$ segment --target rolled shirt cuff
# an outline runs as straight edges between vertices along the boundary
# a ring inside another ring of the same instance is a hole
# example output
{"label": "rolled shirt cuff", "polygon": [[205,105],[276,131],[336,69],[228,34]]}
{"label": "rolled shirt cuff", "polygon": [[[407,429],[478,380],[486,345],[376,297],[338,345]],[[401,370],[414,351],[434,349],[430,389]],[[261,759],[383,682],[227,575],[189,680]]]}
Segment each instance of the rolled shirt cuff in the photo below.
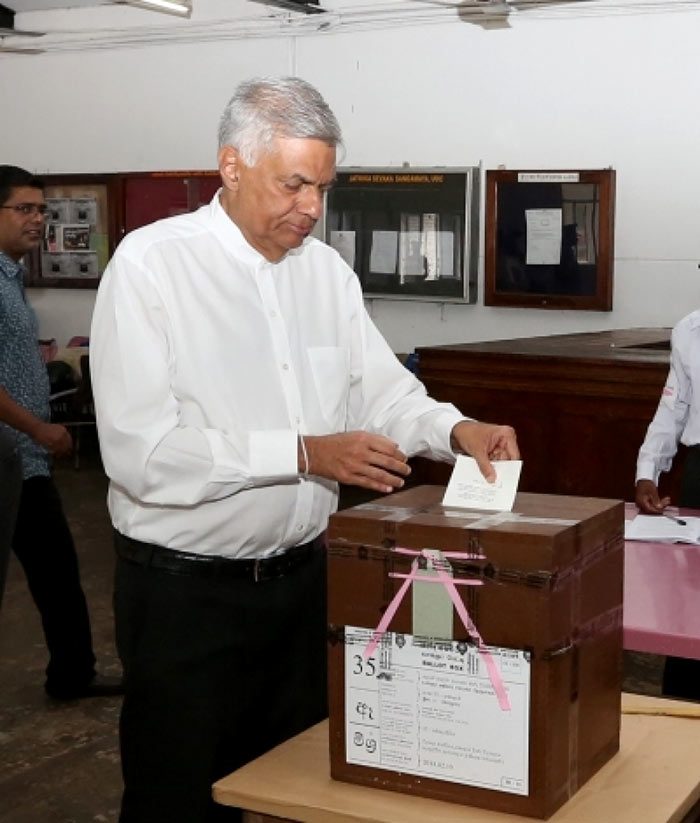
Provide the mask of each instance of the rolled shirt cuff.
{"label": "rolled shirt cuff", "polygon": [[258,480],[296,477],[298,473],[298,449],[297,442],[298,436],[295,430],[274,430],[252,431],[249,435],[249,459],[251,475]]}

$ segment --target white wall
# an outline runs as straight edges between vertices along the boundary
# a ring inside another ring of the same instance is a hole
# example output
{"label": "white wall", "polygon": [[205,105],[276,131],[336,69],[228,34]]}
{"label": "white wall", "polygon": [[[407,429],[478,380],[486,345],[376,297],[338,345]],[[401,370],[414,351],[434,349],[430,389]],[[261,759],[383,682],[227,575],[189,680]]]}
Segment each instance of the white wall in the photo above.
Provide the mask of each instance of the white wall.
{"label": "white wall", "polygon": [[[319,86],[340,119],[347,147],[344,165],[475,165],[482,161],[485,168],[615,168],[617,172],[614,309],[608,313],[488,308],[483,305],[483,259],[480,265],[478,304],[464,305],[372,300],[368,308],[397,352],[423,345],[636,326],[669,326],[700,303],[698,167],[700,140],[700,55],[695,34],[700,26],[700,5],[641,2],[591,3],[586,11],[519,16],[510,29],[486,30],[447,15],[419,26],[396,23],[378,26],[339,25],[351,0],[337,0],[330,30],[317,34],[272,20],[265,38],[265,8],[242,0],[196,0],[192,21],[166,20],[172,34],[199,25],[207,41],[122,48],[51,50],[51,43],[65,49],[71,35],[51,35],[46,54],[29,57],[0,55],[1,160],[46,173],[213,168],[216,153],[215,134],[220,112],[238,80],[257,74],[297,73]],[[43,289],[30,291],[44,336],[55,336],[61,345],[73,334],[87,334],[94,292]],[[18,14],[17,28],[90,29],[102,25],[143,24],[142,11],[113,7],[96,11]],[[219,21],[235,9],[258,18],[255,35],[241,39],[234,29],[222,40]],[[167,26],[164,16],[146,12],[149,25]]]}

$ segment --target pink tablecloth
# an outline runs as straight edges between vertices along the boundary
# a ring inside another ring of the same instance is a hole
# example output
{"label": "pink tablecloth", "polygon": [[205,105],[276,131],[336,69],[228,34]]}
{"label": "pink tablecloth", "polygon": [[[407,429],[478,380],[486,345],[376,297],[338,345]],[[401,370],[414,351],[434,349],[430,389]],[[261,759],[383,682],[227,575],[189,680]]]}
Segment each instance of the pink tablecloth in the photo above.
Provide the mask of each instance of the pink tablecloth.
{"label": "pink tablecloth", "polygon": [[[700,659],[700,545],[654,543],[639,541],[625,541],[623,633],[624,649],[651,653]],[[637,515],[636,505],[627,503],[625,514],[628,519]],[[700,511],[681,510],[693,516],[700,516]]]}

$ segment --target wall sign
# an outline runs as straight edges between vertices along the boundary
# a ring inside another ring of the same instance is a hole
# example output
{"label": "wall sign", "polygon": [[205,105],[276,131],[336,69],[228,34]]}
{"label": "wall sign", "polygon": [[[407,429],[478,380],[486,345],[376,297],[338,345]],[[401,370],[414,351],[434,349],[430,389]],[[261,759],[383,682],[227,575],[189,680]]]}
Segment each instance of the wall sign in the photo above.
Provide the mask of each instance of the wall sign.
{"label": "wall sign", "polygon": [[485,277],[485,305],[608,311],[612,309],[615,171],[605,170],[551,171],[522,171],[488,170],[486,176]]}

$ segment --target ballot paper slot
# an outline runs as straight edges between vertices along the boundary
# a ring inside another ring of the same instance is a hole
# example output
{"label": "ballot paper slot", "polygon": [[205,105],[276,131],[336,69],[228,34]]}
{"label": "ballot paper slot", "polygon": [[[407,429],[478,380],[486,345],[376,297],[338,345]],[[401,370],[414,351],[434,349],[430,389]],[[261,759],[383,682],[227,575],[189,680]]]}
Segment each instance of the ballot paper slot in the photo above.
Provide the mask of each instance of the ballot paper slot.
{"label": "ballot paper slot", "polygon": [[667,352],[671,350],[671,344],[670,339],[661,340],[645,343],[638,343],[621,347],[621,348],[628,349],[651,351],[662,351]]}

